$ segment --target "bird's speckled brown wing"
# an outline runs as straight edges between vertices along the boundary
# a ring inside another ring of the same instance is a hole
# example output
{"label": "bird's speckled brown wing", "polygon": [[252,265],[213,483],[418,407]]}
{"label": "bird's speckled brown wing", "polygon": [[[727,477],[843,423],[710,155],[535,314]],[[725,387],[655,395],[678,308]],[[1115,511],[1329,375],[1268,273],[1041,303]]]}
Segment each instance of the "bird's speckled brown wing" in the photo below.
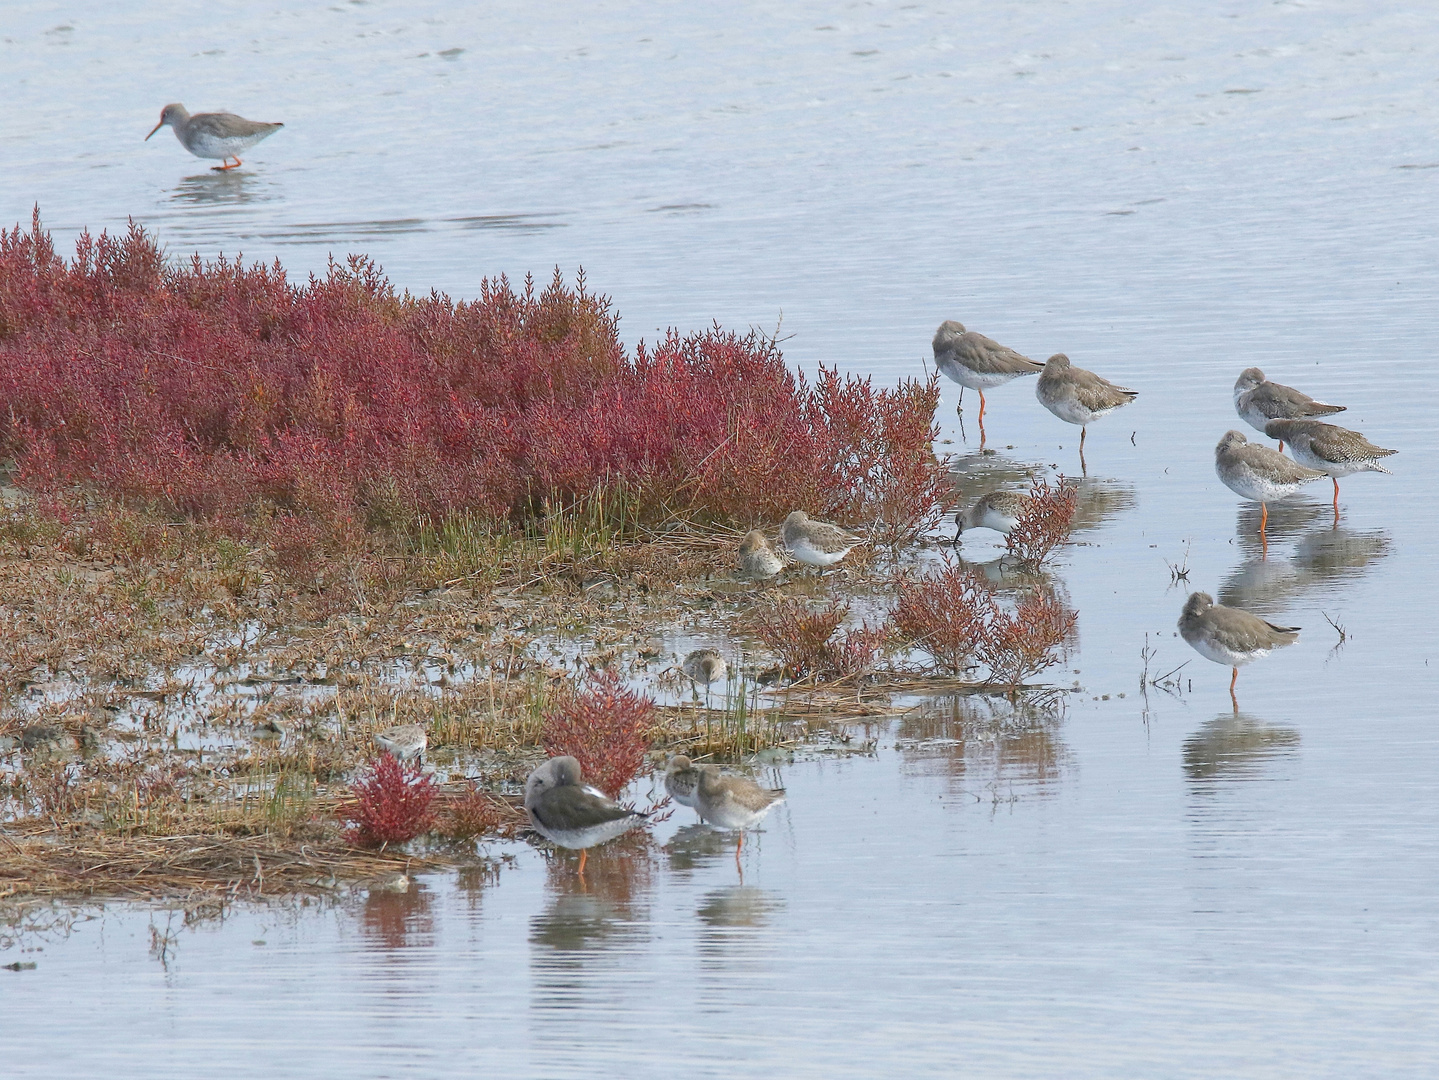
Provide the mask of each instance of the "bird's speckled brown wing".
{"label": "bird's speckled brown wing", "polygon": [[1234,448],[1230,452],[1234,460],[1244,463],[1273,482],[1281,484],[1293,484],[1315,480],[1326,475],[1322,472],[1305,467],[1277,451],[1257,443],[1247,443]]}
{"label": "bird's speckled brown wing", "polygon": [[1083,407],[1094,412],[1111,410],[1129,403],[1137,397],[1137,392],[1116,385],[1092,372],[1083,369],[1071,367],[1068,373],[1074,386],[1077,398]]}

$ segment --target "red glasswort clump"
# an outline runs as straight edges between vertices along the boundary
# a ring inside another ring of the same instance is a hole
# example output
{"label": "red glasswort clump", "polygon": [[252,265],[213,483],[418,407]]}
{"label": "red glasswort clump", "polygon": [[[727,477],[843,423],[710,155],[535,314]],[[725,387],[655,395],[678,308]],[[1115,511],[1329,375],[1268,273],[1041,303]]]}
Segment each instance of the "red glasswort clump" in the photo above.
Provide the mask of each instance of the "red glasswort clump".
{"label": "red glasswort clump", "polygon": [[627,689],[616,672],[606,670],[590,677],[581,691],[561,707],[545,716],[541,738],[546,752],[550,757],[568,755],[578,759],[584,781],[615,799],[644,766],[655,715],[654,700]]}
{"label": "red glasswort clump", "polygon": [[1063,645],[1076,628],[1077,614],[1050,592],[1039,588],[1020,597],[1012,612],[1001,603],[995,589],[984,576],[948,562],[940,571],[900,583],[900,598],[891,618],[898,634],[934,659],[937,668],[951,674],[961,674],[973,659],[989,669],[988,682],[1005,686],[1013,695],[1026,679],[1061,661]]}
{"label": "red glasswort clump", "polygon": [[887,626],[860,626],[836,638],[836,632],[850,610],[847,602],[831,601],[821,608],[812,608],[803,601],[786,597],[756,612],[750,619],[750,627],[757,637],[777,655],[784,669],[793,677],[857,674],[871,668],[890,638]]}
{"label": "red glasswort clump", "polygon": [[990,614],[985,634],[980,638],[975,656],[990,669],[990,681],[1007,688],[1013,697],[1025,680],[1062,661],[1062,648],[1075,629],[1078,614],[1047,591],[1034,591],[1022,597],[1012,614],[995,604]]}
{"label": "red glasswort clump", "polygon": [[900,636],[931,656],[940,670],[957,675],[964,671],[986,629],[986,618],[993,606],[993,589],[981,574],[955,565],[947,561],[938,573],[900,581],[898,602],[891,617]]}
{"label": "red glasswort clump", "polygon": [[1029,493],[1030,501],[1007,537],[1006,546],[1008,553],[1030,567],[1039,567],[1052,552],[1069,537],[1078,504],[1078,489],[1072,482],[1053,487],[1043,478],[1035,478]]}
{"label": "red glasswort clump", "polygon": [[830,640],[847,614],[850,607],[845,602],[831,601],[823,608],[813,609],[803,601],[786,597],[755,613],[751,619],[751,627],[758,638],[777,655],[782,665],[791,676],[799,678],[812,674],[823,674],[830,666]]}
{"label": "red glasswort clump", "polygon": [[428,830],[434,823],[432,804],[436,795],[434,779],[422,774],[419,766],[405,767],[387,753],[374,759],[367,774],[358,779],[351,787],[356,803],[342,811],[343,819],[353,824],[346,838],[357,846],[376,847],[389,843],[403,843]]}
{"label": "red glasswort clump", "polygon": [[297,285],[279,267],[225,261],[168,264],[152,238],[134,224],[123,237],[81,235],[72,263],[57,256],[36,212],[32,231],[0,233],[0,453],[16,459],[19,481],[39,491],[79,485],[146,510],[210,519],[234,528],[272,532],[290,561],[303,568],[307,551],[353,551],[356,536],[409,529],[464,514],[511,522],[533,515],[547,497],[571,500],[619,485],[638,496],[638,513],[655,519],[679,511],[731,522],[777,521],[795,507],[842,520],[878,522],[882,536],[899,539],[935,523],[947,500],[947,480],[932,451],[937,379],[885,388],[823,368],[813,385],[787,368],[772,340],[720,332],[667,337],[627,355],[608,299],[555,279],[543,291],[488,279],[474,302],[396,293],[372,261],[357,256]]}

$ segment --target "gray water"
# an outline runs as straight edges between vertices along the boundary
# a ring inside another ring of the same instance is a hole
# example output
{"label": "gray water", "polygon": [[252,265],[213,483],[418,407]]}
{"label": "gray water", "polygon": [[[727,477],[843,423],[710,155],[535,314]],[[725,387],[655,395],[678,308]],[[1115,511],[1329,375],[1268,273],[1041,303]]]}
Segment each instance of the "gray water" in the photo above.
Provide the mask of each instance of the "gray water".
{"label": "gray water", "polygon": [[[1355,3],[1224,3],[1207,10],[1128,3],[644,6],[275,2],[267,5],[9,4],[0,20],[0,222],[27,221],[34,202],[59,240],[137,219],[174,253],[278,258],[298,276],[354,251],[373,254],[400,286],[471,298],[487,275],[586,271],[591,287],[614,296],[629,343],[667,328],[777,326],[790,361],[896,377],[920,372],[937,322],[954,317],[1037,358],[1058,350],[1141,394],[1089,434],[1086,460],[1105,507],[1059,568],[1081,622],[1068,708],[1032,717],[974,700],[936,701],[872,732],[874,754],[805,756],[761,771],[790,798],[746,844],[741,879],[731,841],[678,814],[644,843],[596,852],[583,890],[569,861],[514,844],[498,873],[420,878],[414,889],[323,905],[246,909],[192,929],[162,909],[110,904],[63,933],[21,935],[0,956],[38,967],[0,974],[0,1062],[19,1076],[821,1075],[1421,1077],[1439,1071],[1439,739],[1435,733],[1435,410],[1425,381],[1435,349],[1439,12]],[[1256,517],[1213,478],[1212,445],[1237,421],[1229,388],[1245,365],[1350,408],[1339,420],[1399,452],[1390,475],[1345,479],[1337,528],[1321,490],[1271,516],[1268,559],[1253,540]],[[1190,587],[1305,628],[1297,644],[1241,672],[1236,716],[1223,670],[1193,655],[1172,630]],[[232,175],[211,174],[165,131],[140,142],[169,100],[287,123]],[[989,395],[988,445],[1010,462],[1076,469],[1076,432],[1040,409],[1023,381]],[[946,387],[943,447],[972,476],[974,397],[962,437]],[[1147,639],[1152,676],[1190,659],[1169,690],[1138,691]],[[962,546],[976,560],[998,552],[982,533]]]}

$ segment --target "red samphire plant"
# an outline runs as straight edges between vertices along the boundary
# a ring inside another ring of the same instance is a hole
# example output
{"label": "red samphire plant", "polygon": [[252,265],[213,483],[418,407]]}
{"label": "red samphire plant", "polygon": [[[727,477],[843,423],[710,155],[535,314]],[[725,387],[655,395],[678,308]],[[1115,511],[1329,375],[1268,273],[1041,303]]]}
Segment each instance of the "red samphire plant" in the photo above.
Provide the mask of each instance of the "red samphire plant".
{"label": "red samphire plant", "polygon": [[1029,590],[1016,601],[1012,610],[1005,606],[993,585],[981,574],[948,562],[935,572],[901,582],[899,601],[891,617],[898,636],[931,656],[937,668],[950,674],[961,674],[973,661],[990,669],[986,682],[1005,687],[1013,696],[1028,678],[1060,662],[1077,624],[1077,614],[1044,586]]}
{"label": "red samphire plant", "polygon": [[1028,502],[1006,539],[1007,552],[1029,567],[1038,568],[1058,546],[1069,539],[1078,505],[1078,489],[1073,482],[1062,482],[1055,487],[1042,478],[1037,478],[1032,483]]}
{"label": "red samphire plant", "polygon": [[437,791],[433,778],[423,774],[418,766],[406,767],[387,753],[374,760],[367,771],[351,787],[355,802],[341,810],[342,819],[352,824],[345,837],[357,846],[374,847],[408,841],[428,830],[434,823],[432,807]]}
{"label": "red samphire plant", "polygon": [[558,708],[546,714],[542,731],[542,740],[546,752],[550,757],[568,755],[578,759],[584,781],[615,799],[645,764],[649,734],[654,725],[655,710],[653,700],[627,689],[618,674],[612,670],[605,670],[590,677],[580,691]]}
{"label": "red samphire plant", "polygon": [[619,485],[638,496],[638,513],[654,519],[678,512],[737,523],[778,520],[797,506],[842,520],[876,521],[879,534],[902,540],[936,521],[948,498],[947,480],[932,451],[938,382],[907,380],[891,390],[823,367],[813,384],[789,369],[771,339],[712,330],[624,350],[608,299],[556,278],[544,289],[487,279],[474,301],[396,292],[373,262],[358,256],[298,285],[279,266],[166,261],[154,240],[137,225],[121,236],[80,237],[72,262],[58,256],[36,213],[31,231],[0,232],[0,452],[16,461],[18,482],[38,491],[80,487],[140,509],[210,520],[274,543],[296,566],[349,549],[366,534],[406,532],[464,515],[497,522],[531,518],[546,499],[571,500]]}

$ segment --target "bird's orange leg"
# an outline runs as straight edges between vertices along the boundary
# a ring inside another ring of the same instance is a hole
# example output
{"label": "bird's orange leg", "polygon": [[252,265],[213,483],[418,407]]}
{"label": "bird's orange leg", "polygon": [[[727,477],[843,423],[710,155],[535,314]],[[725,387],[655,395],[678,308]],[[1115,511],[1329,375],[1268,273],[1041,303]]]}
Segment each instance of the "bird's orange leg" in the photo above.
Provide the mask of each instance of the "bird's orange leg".
{"label": "bird's orange leg", "polygon": [[583,877],[587,859],[587,849],[581,849],[581,855],[579,863],[578,872],[579,876]]}
{"label": "bird's orange leg", "polygon": [[1079,454],[1081,462],[1081,466],[1082,476],[1087,477],[1087,465],[1083,454],[1085,438],[1087,433],[1087,426],[1082,426],[1081,433],[1081,440],[1079,446]]}
{"label": "bird's orange leg", "polygon": [[1332,477],[1334,488],[1334,495],[1333,504],[1336,516],[1337,516],[1339,508],[1338,505],[1338,501],[1339,489],[1337,477]]}
{"label": "bird's orange leg", "polygon": [[234,160],[234,166],[226,163],[228,159],[222,158],[222,165],[217,167],[212,167],[212,171],[228,171],[241,166],[242,162],[237,156]]}
{"label": "bird's orange leg", "polygon": [[1278,446],[1278,451],[1282,454],[1284,448],[1284,444],[1283,440],[1280,440]]}
{"label": "bird's orange leg", "polygon": [[981,425],[982,424],[985,408],[985,398],[982,389],[978,391],[981,403],[978,418]]}
{"label": "bird's orange leg", "polygon": [[1267,557],[1267,537],[1266,533],[1267,519],[1267,503],[1261,503],[1262,514],[1261,519],[1261,527],[1259,531],[1261,542],[1263,557]]}

